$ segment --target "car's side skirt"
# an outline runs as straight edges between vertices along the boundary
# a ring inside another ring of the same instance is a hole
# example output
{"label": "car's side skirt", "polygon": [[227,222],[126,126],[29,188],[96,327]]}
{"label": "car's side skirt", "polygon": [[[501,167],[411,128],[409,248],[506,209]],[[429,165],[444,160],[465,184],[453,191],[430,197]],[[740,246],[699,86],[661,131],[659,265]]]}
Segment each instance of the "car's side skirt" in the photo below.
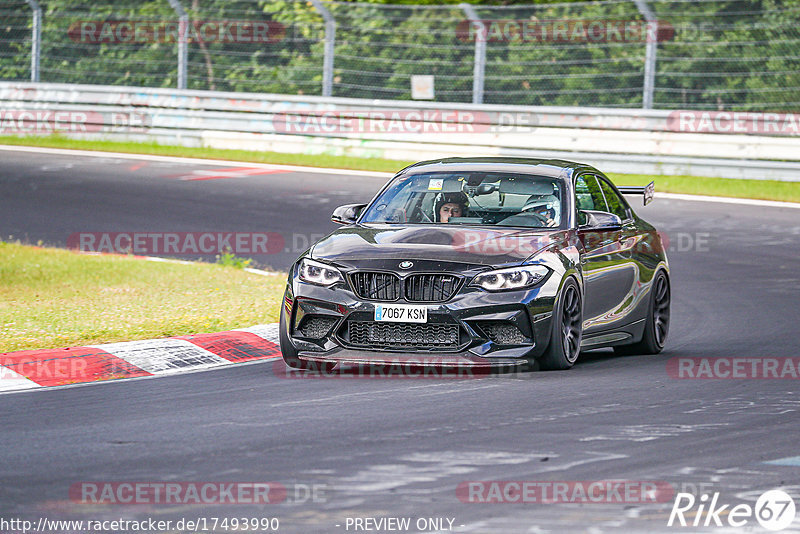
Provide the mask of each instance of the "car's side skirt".
{"label": "car's side skirt", "polygon": [[581,344],[581,349],[593,349],[608,346],[620,345],[635,342],[640,339],[644,329],[646,319],[644,318],[628,324],[623,327],[613,332],[605,332],[593,335],[583,337]]}

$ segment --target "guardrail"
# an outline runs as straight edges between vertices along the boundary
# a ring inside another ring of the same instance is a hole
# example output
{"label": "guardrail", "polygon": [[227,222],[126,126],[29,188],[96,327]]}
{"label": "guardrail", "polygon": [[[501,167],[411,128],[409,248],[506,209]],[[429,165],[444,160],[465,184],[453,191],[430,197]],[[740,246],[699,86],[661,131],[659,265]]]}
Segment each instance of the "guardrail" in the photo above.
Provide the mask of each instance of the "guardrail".
{"label": "guardrail", "polygon": [[475,155],[550,157],[583,161],[613,172],[800,181],[800,115],[732,113],[594,108],[530,107],[375,100],[107,86],[0,82],[0,133],[43,134],[56,131],[77,137],[159,141],[183,145],[314,154],[336,154],[406,160]]}

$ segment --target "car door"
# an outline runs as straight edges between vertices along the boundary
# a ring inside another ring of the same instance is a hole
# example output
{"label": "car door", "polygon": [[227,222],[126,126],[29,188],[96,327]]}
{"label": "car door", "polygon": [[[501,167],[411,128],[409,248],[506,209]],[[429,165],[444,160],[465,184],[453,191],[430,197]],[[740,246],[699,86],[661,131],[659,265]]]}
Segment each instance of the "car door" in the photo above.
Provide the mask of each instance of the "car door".
{"label": "car door", "polygon": [[584,249],[581,258],[581,262],[585,284],[584,313],[584,331],[587,336],[624,325],[632,303],[632,296],[638,277],[629,246],[629,240],[632,221],[626,203],[604,182],[604,178],[591,173],[583,173],[576,178],[575,189],[575,205],[578,210],[577,219],[579,225],[584,222],[579,210],[594,210],[608,212],[623,216],[623,228],[616,230],[594,230],[578,227],[578,235]]}

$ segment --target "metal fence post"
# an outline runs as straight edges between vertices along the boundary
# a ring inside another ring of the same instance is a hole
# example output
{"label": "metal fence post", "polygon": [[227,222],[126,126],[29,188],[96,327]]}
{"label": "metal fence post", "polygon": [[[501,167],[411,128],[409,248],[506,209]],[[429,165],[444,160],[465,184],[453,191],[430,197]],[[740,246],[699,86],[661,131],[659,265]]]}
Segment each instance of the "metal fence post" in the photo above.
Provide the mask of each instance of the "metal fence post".
{"label": "metal fence post", "polygon": [[486,30],[485,25],[480,19],[475,11],[473,5],[462,3],[459,6],[476,29],[477,33],[475,44],[474,64],[473,75],[473,104],[483,104],[485,64],[486,58]]}
{"label": "metal fence post", "polygon": [[333,96],[333,66],[334,46],[336,43],[336,20],[328,9],[318,0],[311,0],[311,2],[322,17],[325,22],[325,51],[322,60],[322,96]]}
{"label": "metal fence post", "polygon": [[178,57],[178,66],[177,89],[186,89],[187,79],[188,43],[188,35],[189,19],[188,15],[181,5],[179,0],[168,0],[170,5],[179,17]]}
{"label": "metal fence post", "polygon": [[335,19],[327,8],[318,0],[310,0],[313,5],[323,18],[325,23],[325,36],[323,66],[322,97],[328,97],[332,96],[333,75],[335,46],[336,24]]}
{"label": "metal fence post", "polygon": [[25,0],[31,8],[33,13],[32,24],[31,68],[31,82],[39,82],[40,78],[41,33],[42,11],[37,0]]}
{"label": "metal fence post", "polygon": [[648,30],[646,33],[646,50],[643,89],[643,103],[642,107],[645,109],[652,109],[653,105],[653,98],[655,86],[655,79],[657,52],[658,28],[658,22],[655,15],[648,5],[646,0],[633,0],[637,8],[648,23]]}

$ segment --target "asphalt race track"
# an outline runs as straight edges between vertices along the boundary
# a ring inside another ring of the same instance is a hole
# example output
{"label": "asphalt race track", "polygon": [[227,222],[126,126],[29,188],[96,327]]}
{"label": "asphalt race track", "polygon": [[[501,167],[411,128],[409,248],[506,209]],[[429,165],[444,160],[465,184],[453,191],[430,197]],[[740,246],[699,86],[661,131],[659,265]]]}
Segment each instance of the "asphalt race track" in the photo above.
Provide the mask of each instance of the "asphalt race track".
{"label": "asphalt race track", "polygon": [[[781,487],[800,501],[800,388],[798,379],[689,379],[670,376],[667,362],[677,357],[798,358],[800,209],[658,199],[650,206],[633,208],[669,236],[673,293],[672,322],[667,347],[660,356],[616,357],[610,352],[586,353],[572,371],[471,379],[313,379],[285,378],[280,361],[164,378],[0,395],[0,517],[82,519],[280,518],[280,532],[353,532],[353,518],[406,517],[451,519],[455,532],[707,532],[714,528],[666,526],[673,501],[613,503],[462,503],[459,485],[471,481],[655,481],[696,495],[719,493],[719,504],[754,503],[763,491]],[[1,151],[0,156],[0,237],[64,246],[72,234],[83,232],[129,232],[272,231],[284,237],[283,250],[257,260],[263,265],[284,270],[312,237],[332,230],[328,215],[339,204],[370,200],[384,179],[305,172],[238,173],[216,166]],[[70,500],[70,487],[85,481],[190,482],[210,481],[275,482],[287,487],[287,498],[278,504],[166,505],[82,505]],[[784,532],[800,532],[799,518]],[[752,517],[750,531],[763,531]]]}

